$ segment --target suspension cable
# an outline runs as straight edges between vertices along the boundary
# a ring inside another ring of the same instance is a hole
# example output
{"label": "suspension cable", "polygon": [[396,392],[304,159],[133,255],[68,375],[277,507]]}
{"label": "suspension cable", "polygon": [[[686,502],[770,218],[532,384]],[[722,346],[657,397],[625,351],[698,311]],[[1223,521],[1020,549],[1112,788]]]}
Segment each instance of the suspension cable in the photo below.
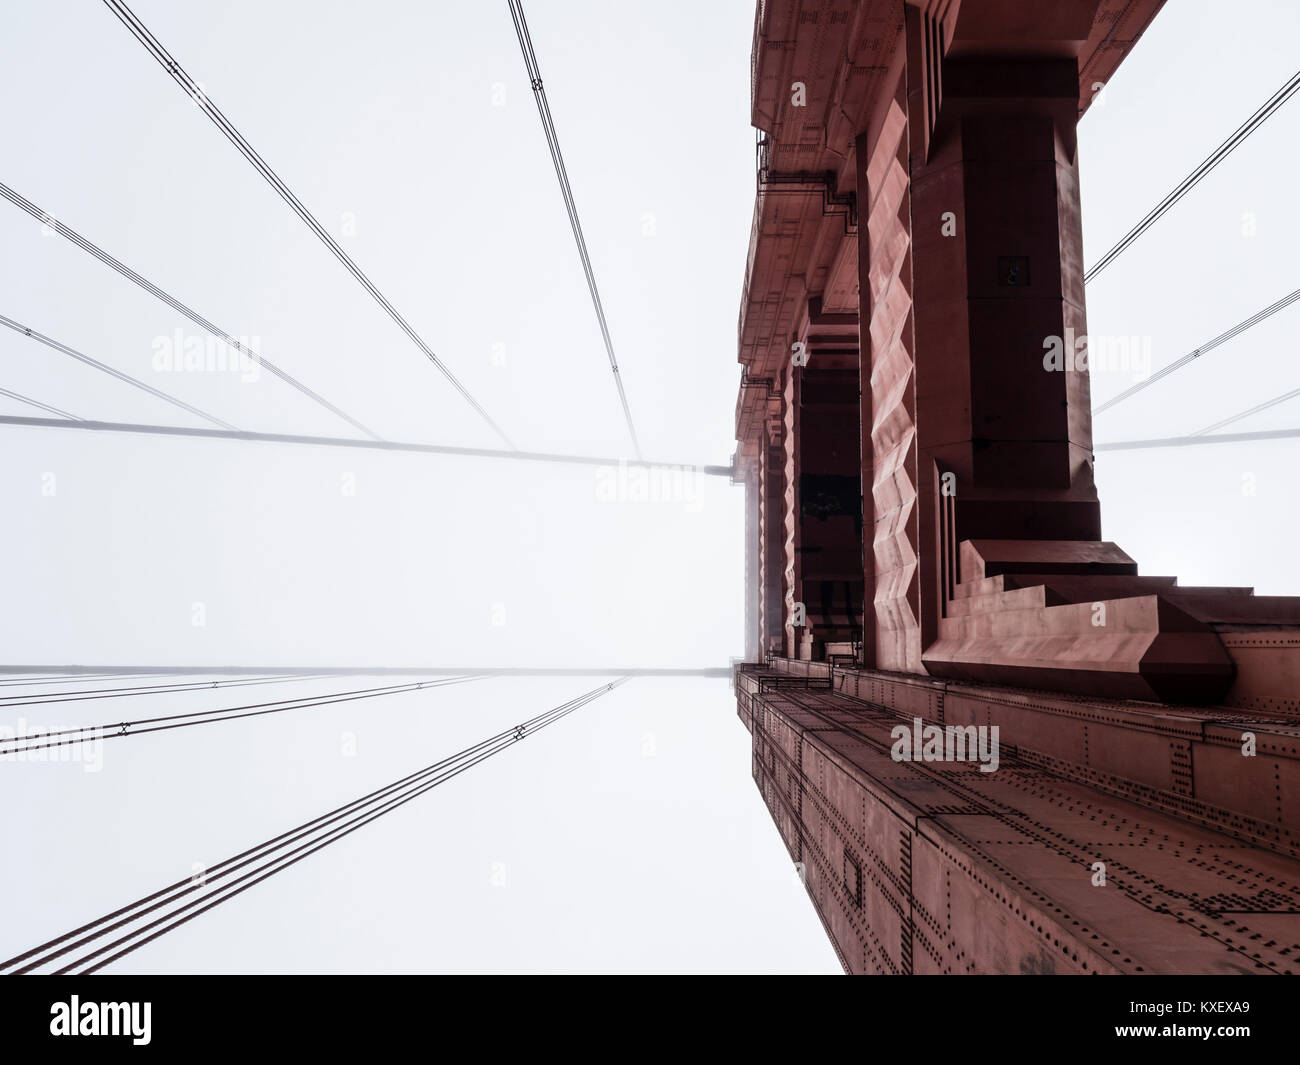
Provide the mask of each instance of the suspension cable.
{"label": "suspension cable", "polygon": [[15,695],[0,695],[0,710],[13,706],[38,706],[63,702],[89,701],[101,698],[123,698],[141,695],[179,693],[191,691],[238,687],[276,683],[286,683],[303,680],[325,679],[327,675],[303,676],[286,674],[275,676],[236,680],[217,680],[198,682],[181,682],[108,688],[87,689],[73,692],[61,691],[38,693],[23,693]]}
{"label": "suspension cable", "polygon": [[1201,436],[1212,433],[1229,425],[1288,401],[1300,395],[1300,389],[1294,389],[1197,431],[1191,435],[1196,436]]}
{"label": "suspension cable", "polygon": [[1145,216],[1113,247],[1093,266],[1084,273],[1085,284],[1101,272],[1140,237],[1148,229],[1274,113],[1300,88],[1300,72],[1297,72],[1241,126]]}
{"label": "suspension cable", "polygon": [[[222,861],[204,871],[201,880],[190,876],[1,963],[0,968],[18,974],[30,972],[83,948],[92,948],[61,964],[57,972],[67,973],[78,967],[83,974],[94,972],[344,837],[590,703],[626,681],[622,677],[508,729]],[[107,938],[114,932],[168,906],[164,914],[113,939]],[[209,891],[209,885],[249,865],[253,868]],[[195,892],[205,892],[187,903],[174,905]]]}
{"label": "suspension cable", "polygon": [[1186,446],[1288,439],[1300,438],[1300,428],[1284,428],[1286,429],[1267,430],[1239,433],[1221,433],[1209,435],[1200,435],[1107,442],[1094,445],[1094,451],[1114,451],[1181,447]]}
{"label": "suspension cable", "polygon": [[0,314],[0,324],[25,335],[43,345],[104,373],[229,431],[239,431],[236,427],[140,380],[93,358]]}
{"label": "suspension cable", "polygon": [[1300,288],[1229,329],[1213,339],[1095,408],[1094,415],[1104,412],[1187,365],[1193,361],[1300,299]]}
{"label": "suspension cable", "polygon": [[656,471],[666,474],[733,477],[732,466],[661,463],[643,459],[632,460],[556,453],[464,447],[460,446],[243,431],[228,431],[215,429],[97,421],[85,419],[79,421],[21,416],[0,415],[0,425],[82,430],[96,432],[176,436],[206,439],[332,447],[375,451],[400,452],[605,467],[612,471],[623,468]]}
{"label": "suspension cable", "polygon": [[203,710],[107,724],[80,726],[44,731],[39,730],[8,738],[0,738],[0,756],[8,757],[40,750],[120,738],[303,709],[308,709],[388,695],[457,684],[485,678],[482,674],[470,675],[329,694],[317,697],[302,697],[214,710]]}
{"label": "suspension cable", "polygon": [[520,0],[508,0],[509,6],[560,188],[614,379],[630,437],[637,457],[641,458],[641,450],[614,350],[605,314],[562,155],[536,57]]}
{"label": "suspension cable", "polygon": [[215,338],[231,347],[343,420],[373,440],[381,439],[376,434],[259,353],[253,351],[234,337],[218,327],[77,233],[8,186],[0,182],[0,196],[26,212],[47,227],[75,244],[128,280],[168,305]]}
{"label": "suspension cable", "polygon": [[0,395],[73,421],[85,421],[82,418],[7,389],[0,388]]}
{"label": "suspension cable", "polygon": [[107,6],[175,81],[196,103],[227,138],[266,180],[285,202],[359,283],[505,444],[511,449],[514,445],[485,410],[361,269],[215,105],[201,85],[187,73],[127,5],[119,0],[104,0]]}

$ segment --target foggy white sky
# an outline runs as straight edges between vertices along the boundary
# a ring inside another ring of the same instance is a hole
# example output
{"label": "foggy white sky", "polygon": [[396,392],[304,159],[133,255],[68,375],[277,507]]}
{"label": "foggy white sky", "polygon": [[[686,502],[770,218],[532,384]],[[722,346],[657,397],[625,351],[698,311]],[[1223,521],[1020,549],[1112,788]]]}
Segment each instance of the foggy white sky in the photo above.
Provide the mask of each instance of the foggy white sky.
{"label": "foggy white sky", "polygon": [[[719,666],[741,651],[742,498],[724,479],[666,504],[601,503],[589,469],[0,427],[0,499],[5,500],[3,654],[5,662],[441,665]],[[724,681],[641,679],[136,954],[113,971],[839,970],[749,775],[748,741]],[[138,2],[132,7],[522,448],[626,454],[623,423],[505,4]],[[0,49],[0,179],[347,410],[388,438],[494,447],[490,432],[101,3],[12,3]],[[755,188],[748,100],[752,3],[618,3],[530,0],[529,22],[645,453],[669,461],[725,463],[734,447],[735,323]],[[0,931],[0,955],[14,953],[590,688],[583,679],[501,680],[109,743],[98,775],[70,766],[0,764],[0,802],[22,812],[0,863],[0,898],[27,920]],[[1289,76],[1300,12],[1280,1],[1239,3],[1250,51],[1221,39],[1209,0],[1172,0],[1080,128],[1085,245],[1091,263]],[[1090,332],[1149,336],[1157,368],[1294,289],[1291,159],[1300,115],[1294,100],[1088,288]],[[1294,442],[1099,455],[1104,530],[1151,573],[1296,595]],[[256,384],[223,372],[155,374],[153,340],[192,325],[5,202],[0,204],[0,312],[247,429],[349,435],[349,428],[264,373]],[[1096,440],[1183,434],[1296,386],[1291,309],[1097,420]],[[2,386],[91,419],[203,424],[4,329]],[[157,696],[23,711],[41,725],[109,721],[150,714],[366,686],[337,679],[211,695]],[[1285,406],[1234,429],[1295,425]],[[1130,381],[1095,375],[1098,402]],[[361,737],[358,758],[339,755],[345,731]],[[0,396],[0,414],[34,413]]]}

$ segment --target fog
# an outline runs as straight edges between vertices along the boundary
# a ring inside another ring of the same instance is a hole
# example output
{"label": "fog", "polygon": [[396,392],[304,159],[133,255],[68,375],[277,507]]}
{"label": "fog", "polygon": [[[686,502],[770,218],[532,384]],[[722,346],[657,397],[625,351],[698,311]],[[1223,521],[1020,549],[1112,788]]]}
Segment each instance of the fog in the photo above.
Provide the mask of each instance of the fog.
{"label": "fog", "polygon": [[[634,466],[622,414],[506,4],[138,1],[133,8],[520,449],[608,457],[603,467],[0,425],[5,665],[468,669],[482,667],[714,669],[743,654],[743,491],[724,478],[678,468],[651,482]],[[749,742],[725,679],[638,677],[580,711],[111,967],[113,972],[837,971],[839,966],[750,777]],[[10,3],[0,52],[1,181],[388,440],[492,449],[502,442],[101,3]],[[736,323],[755,190],[748,94],[753,5],[742,0],[614,4],[529,0],[529,23],[644,455],[663,464],[727,465],[735,445]],[[0,762],[0,797],[14,820],[0,866],[4,958],[596,686],[593,677],[501,678],[103,742],[99,772],[74,762]],[[1209,0],[1171,2],[1079,128],[1086,257],[1091,263],[1287,79],[1300,13],[1280,0],[1238,4],[1257,28],[1249,56],[1219,46]],[[1292,101],[1088,288],[1090,333],[1137,338],[1158,369],[1290,291],[1297,226],[1287,159],[1300,119]],[[357,437],[354,426],[210,339],[190,321],[9,203],[0,202],[0,313],[244,431]],[[1099,454],[1104,530],[1150,573],[1300,595],[1294,540],[1296,441]],[[1185,434],[1296,386],[1292,308],[1096,420],[1097,441]],[[212,424],[14,331],[1,329],[2,387],[83,419],[200,427]],[[360,676],[35,706],[7,697],[0,719],[52,729],[373,687],[394,679]],[[1133,382],[1119,359],[1092,384],[1098,404]],[[1234,429],[1294,426],[1296,411],[1285,404]],[[0,395],[0,415],[52,416]]]}

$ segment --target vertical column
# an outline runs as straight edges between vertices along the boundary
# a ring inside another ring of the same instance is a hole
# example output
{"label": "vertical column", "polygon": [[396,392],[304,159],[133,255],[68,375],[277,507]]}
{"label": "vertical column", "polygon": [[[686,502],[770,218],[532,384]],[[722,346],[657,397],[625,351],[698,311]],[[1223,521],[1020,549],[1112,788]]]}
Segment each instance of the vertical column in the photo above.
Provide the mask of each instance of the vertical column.
{"label": "vertical column", "polygon": [[904,29],[866,128],[856,140],[859,214],[859,254],[864,490],[871,485],[865,570],[874,577],[875,666],[922,673],[922,654],[937,636],[941,590],[935,463],[957,477],[950,534],[956,538],[1094,540],[1100,537],[1099,511],[1092,476],[1087,372],[1044,368],[1045,345],[1056,337],[1067,350],[1085,331],[1075,138],[1079,77],[1070,32],[1088,33],[1098,0],[1063,0],[1059,19],[1021,19],[1012,6],[950,6],[919,0],[904,5]]}
{"label": "vertical column", "polygon": [[762,586],[760,598],[760,657],[765,657],[768,652],[783,649],[783,482],[782,478],[784,454],[781,432],[781,419],[779,398],[769,399],[768,414],[760,443],[759,467],[760,543],[760,564],[762,568]]}
{"label": "vertical column", "polygon": [[[1079,78],[1075,59],[1033,55],[1032,41],[1001,42],[1000,48],[1021,53],[993,59],[983,50],[968,55],[959,36],[948,59],[922,48],[929,16],[908,8],[908,104],[913,132],[911,185],[921,475],[931,477],[935,460],[957,476],[956,521],[958,538],[1096,540],[1100,535],[1099,511],[1092,475],[1089,391],[1087,370],[1045,368],[1044,357],[1054,339],[1072,354],[1074,338],[1085,336],[1078,181],[1075,154]],[[924,492],[923,527],[934,529],[933,490]],[[935,538],[923,531],[920,543],[930,545]]]}
{"label": "vertical column", "polygon": [[802,584],[798,552],[798,470],[799,458],[796,445],[798,424],[799,390],[801,371],[799,367],[788,365],[783,376],[782,400],[782,580],[784,652],[788,658],[800,658],[802,629],[795,626],[795,604],[802,602]]}
{"label": "vertical column", "polygon": [[761,499],[759,479],[759,470],[765,458],[760,440],[758,457],[738,455],[736,459],[745,487],[745,596],[744,657],[747,662],[761,661],[762,640],[760,603],[762,598],[763,582],[761,520]]}
{"label": "vertical column", "polygon": [[915,337],[913,329],[911,210],[905,52],[900,46],[885,80],[887,84],[867,130],[857,138],[861,398],[865,568],[873,597],[866,628],[870,638],[866,659],[877,668],[921,673],[923,647],[919,536]]}

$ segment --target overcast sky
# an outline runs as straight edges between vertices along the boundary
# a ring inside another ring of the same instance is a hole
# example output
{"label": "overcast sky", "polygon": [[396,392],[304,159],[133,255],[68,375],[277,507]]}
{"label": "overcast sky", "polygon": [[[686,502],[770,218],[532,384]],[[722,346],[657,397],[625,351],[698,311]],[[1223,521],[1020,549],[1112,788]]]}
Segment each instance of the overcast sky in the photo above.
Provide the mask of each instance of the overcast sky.
{"label": "overcast sky", "polygon": [[[1,427],[5,662],[423,666],[718,666],[742,652],[742,495],[724,479],[685,480],[666,501],[643,503],[587,468]],[[113,967],[120,972],[697,970],[833,972],[839,967],[749,775],[749,741],[724,680],[638,680]],[[626,455],[626,431],[505,3],[136,2],[137,13],[521,448]],[[494,447],[492,433],[101,3],[11,3],[0,51],[0,180],[389,439]],[[755,186],[748,98],[753,5],[742,0],[623,3],[529,0],[533,38],[645,454],[671,462],[726,463],[734,447],[735,330]],[[74,765],[0,765],[0,802],[23,813],[7,834],[0,898],[25,919],[0,929],[5,957],[591,688],[588,679],[497,680],[107,743],[99,774]],[[1225,40],[1210,0],[1171,0],[1080,127],[1086,259],[1091,263],[1290,76],[1300,10],[1279,0],[1235,4],[1250,50]],[[1154,368],[1169,363],[1295,288],[1292,158],[1300,117],[1293,100],[1088,288],[1090,333],[1148,338]],[[1295,441],[1098,455],[1104,529],[1150,573],[1297,595]],[[245,429],[338,435],[354,430],[264,372],[253,382],[230,370],[159,372],[155,360],[167,337],[203,337],[192,324],[8,203],[0,204],[0,313]],[[1097,441],[1188,433],[1299,385],[1289,309],[1096,421]],[[87,419],[206,424],[8,330],[0,330],[1,386]],[[333,681],[4,710],[46,727],[226,705],[367,684]],[[1297,411],[1285,405],[1234,429],[1294,426]],[[1096,402],[1127,388],[1132,374],[1095,374]],[[0,396],[0,414],[40,413]]]}

